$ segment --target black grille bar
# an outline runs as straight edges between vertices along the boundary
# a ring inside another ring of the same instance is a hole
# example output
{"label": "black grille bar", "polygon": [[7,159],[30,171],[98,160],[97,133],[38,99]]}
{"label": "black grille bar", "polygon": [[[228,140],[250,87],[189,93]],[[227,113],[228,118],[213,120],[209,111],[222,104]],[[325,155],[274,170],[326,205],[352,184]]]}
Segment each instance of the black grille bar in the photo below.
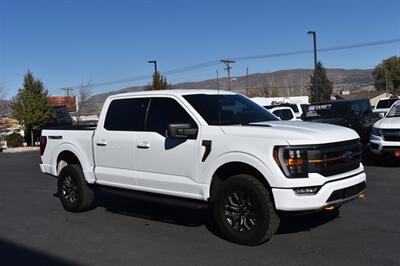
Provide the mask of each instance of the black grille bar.
{"label": "black grille bar", "polygon": [[360,183],[349,187],[337,190],[336,190],[333,192],[332,193],[326,202],[332,202],[340,200],[345,200],[357,195],[358,194],[366,189],[366,182],[364,181]]}

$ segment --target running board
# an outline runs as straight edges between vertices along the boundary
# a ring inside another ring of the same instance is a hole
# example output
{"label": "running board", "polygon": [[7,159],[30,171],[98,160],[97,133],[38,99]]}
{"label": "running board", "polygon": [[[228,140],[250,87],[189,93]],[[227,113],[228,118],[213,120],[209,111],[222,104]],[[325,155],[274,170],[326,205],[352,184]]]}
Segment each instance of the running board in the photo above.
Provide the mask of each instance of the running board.
{"label": "running board", "polygon": [[156,203],[159,204],[170,205],[185,208],[196,209],[200,210],[201,209],[207,209],[209,204],[205,201],[203,201],[192,199],[179,197],[169,196],[160,194],[138,191],[112,187],[99,185],[96,187],[102,191],[124,197],[133,198],[139,200]]}

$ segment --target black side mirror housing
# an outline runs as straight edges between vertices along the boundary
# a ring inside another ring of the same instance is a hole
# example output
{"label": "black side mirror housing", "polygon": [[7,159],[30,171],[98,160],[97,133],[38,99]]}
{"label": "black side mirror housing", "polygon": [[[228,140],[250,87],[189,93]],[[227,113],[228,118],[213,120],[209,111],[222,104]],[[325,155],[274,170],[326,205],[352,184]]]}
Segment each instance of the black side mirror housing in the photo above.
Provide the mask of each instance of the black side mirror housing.
{"label": "black side mirror housing", "polygon": [[169,123],[167,132],[169,138],[184,139],[196,139],[198,133],[198,129],[192,126],[191,124],[187,123],[182,123],[178,124],[170,124]]}

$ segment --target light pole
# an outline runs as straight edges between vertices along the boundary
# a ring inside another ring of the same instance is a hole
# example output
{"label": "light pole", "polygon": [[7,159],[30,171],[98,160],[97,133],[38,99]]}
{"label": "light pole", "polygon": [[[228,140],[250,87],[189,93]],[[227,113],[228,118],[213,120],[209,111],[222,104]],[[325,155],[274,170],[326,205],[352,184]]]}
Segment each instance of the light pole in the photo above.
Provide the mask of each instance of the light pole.
{"label": "light pole", "polygon": [[157,73],[157,60],[149,60],[148,63],[154,64],[154,73]]}
{"label": "light pole", "polygon": [[311,34],[313,37],[314,62],[314,81],[315,91],[316,101],[319,102],[320,100],[318,81],[317,62],[317,55],[316,38],[316,31],[308,31],[307,34]]}

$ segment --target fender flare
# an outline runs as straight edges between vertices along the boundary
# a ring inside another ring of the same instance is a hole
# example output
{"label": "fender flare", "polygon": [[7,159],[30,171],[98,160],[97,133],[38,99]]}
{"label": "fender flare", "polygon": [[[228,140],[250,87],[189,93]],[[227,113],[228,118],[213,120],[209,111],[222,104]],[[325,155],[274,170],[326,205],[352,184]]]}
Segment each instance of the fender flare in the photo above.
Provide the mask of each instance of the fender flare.
{"label": "fender flare", "polygon": [[[253,155],[243,152],[230,152],[221,155],[217,158],[215,158],[205,172],[205,178],[204,183],[208,184],[211,188],[212,181],[217,170],[222,166],[228,163],[236,162],[245,163],[259,171],[264,177],[268,184],[270,184],[270,181],[268,177],[272,175],[271,169],[262,161]],[[208,198],[211,195],[207,195]],[[210,193],[210,191],[207,192]]]}
{"label": "fender flare", "polygon": [[89,183],[93,183],[97,180],[96,179],[94,175],[93,168],[94,167],[91,161],[91,158],[87,158],[87,156],[84,156],[74,144],[67,142],[65,142],[56,147],[55,152],[56,156],[53,157],[52,165],[54,165],[54,171],[53,175],[58,176],[59,172],[58,171],[58,167],[57,162],[58,158],[61,153],[66,151],[70,152],[76,156],[80,163],[85,177],[85,180]]}

